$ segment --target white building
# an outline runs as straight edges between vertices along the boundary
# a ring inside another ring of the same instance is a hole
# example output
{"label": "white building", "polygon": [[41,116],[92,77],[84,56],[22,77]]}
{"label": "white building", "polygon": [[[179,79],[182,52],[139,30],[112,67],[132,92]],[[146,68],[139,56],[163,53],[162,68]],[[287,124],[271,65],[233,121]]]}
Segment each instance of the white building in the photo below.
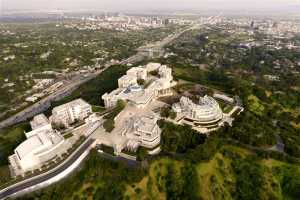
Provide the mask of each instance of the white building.
{"label": "white building", "polygon": [[177,114],[179,118],[188,122],[193,123],[193,125],[198,126],[209,126],[215,124],[217,124],[222,121],[223,117],[223,113],[217,101],[211,97],[207,96],[206,96],[199,98],[199,104],[195,104],[193,101],[186,97],[181,97],[180,102],[178,103],[173,104],[172,108]]}
{"label": "white building", "polygon": [[55,152],[58,147],[63,144],[64,140],[60,133],[52,129],[51,125],[48,119],[42,114],[35,117],[31,122],[32,131],[25,134],[27,139],[16,148],[13,155],[9,157],[9,159],[12,169],[16,172],[21,172],[25,173],[27,171],[33,170],[38,168],[42,166],[42,164],[55,158],[56,154]]}
{"label": "white building", "polygon": [[[117,101],[121,99],[122,100],[128,101],[138,107],[145,107],[149,103],[155,99],[162,96],[172,95],[172,91],[171,88],[177,84],[173,80],[172,73],[171,69],[164,65],[156,64],[152,63],[147,65],[146,68],[140,67],[134,67],[127,71],[127,75],[123,76],[118,81],[119,88],[118,88],[110,93],[107,93],[102,96],[106,108],[112,107],[116,105]],[[152,71],[154,70],[158,71],[159,77],[147,76],[147,71]],[[140,86],[136,83],[139,78],[145,80],[147,87]]]}
{"label": "white building", "polygon": [[147,70],[145,68],[139,67],[134,67],[130,69],[129,69],[126,74],[130,76],[133,76],[137,78],[137,79],[141,79],[146,80],[147,78]]}
{"label": "white building", "polygon": [[35,116],[31,122],[30,120],[30,124],[32,128],[32,130],[44,129],[48,129],[51,128],[51,125],[48,119],[44,114],[40,114],[40,115]]}
{"label": "white building", "polygon": [[28,97],[24,100],[27,102],[35,102],[39,99],[37,97],[31,96],[29,97]]}
{"label": "white building", "polygon": [[153,115],[146,115],[142,116],[137,116],[127,119],[125,123],[127,127],[127,131],[122,134],[128,138],[127,147],[128,149],[133,148],[135,147],[131,144],[140,144],[135,146],[142,146],[150,149],[155,147],[160,144],[161,135],[161,131],[157,124],[158,118],[157,116]]}
{"label": "white building", "polygon": [[226,102],[233,104],[234,103],[234,99],[223,94],[222,94],[217,93],[213,94],[213,97],[217,99],[220,99]]}
{"label": "white building", "polygon": [[161,64],[159,63],[150,63],[146,65],[146,68],[147,72],[156,71],[161,67]]}
{"label": "white building", "polygon": [[163,78],[171,81],[172,79],[173,81],[172,70],[172,69],[167,67],[166,65],[162,65],[158,70],[158,72],[160,76],[160,78]]}
{"label": "white building", "polygon": [[56,107],[52,110],[52,115],[50,119],[54,124],[68,126],[73,123],[77,120],[83,120],[89,116],[92,112],[92,108],[90,104],[81,99],[78,99],[63,105]]}
{"label": "white building", "polygon": [[137,77],[135,76],[129,75],[126,75],[122,76],[122,77],[118,79],[118,84],[119,88],[126,88],[130,86],[131,85],[136,85],[137,83]]}

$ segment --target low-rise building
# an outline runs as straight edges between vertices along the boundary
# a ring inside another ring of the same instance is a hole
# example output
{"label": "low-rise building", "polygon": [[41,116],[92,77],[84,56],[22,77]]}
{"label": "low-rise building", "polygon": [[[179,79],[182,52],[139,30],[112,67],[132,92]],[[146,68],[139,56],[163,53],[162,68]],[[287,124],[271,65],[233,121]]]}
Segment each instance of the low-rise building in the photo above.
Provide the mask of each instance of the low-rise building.
{"label": "low-rise building", "polygon": [[220,125],[222,125],[218,123],[222,122],[223,117],[223,113],[221,108],[216,100],[209,96],[204,96],[199,99],[199,103],[197,104],[193,102],[193,101],[186,97],[181,97],[180,102],[178,103],[173,104],[172,108],[177,114],[180,119],[186,121],[187,123],[191,123],[195,126],[200,126],[205,127],[215,125],[215,124]]}
{"label": "low-rise building", "polygon": [[[172,95],[172,91],[171,88],[177,84],[173,81],[172,70],[164,65],[156,64],[152,63],[147,65],[146,67],[136,67],[131,69],[127,71],[127,75],[121,77],[118,81],[119,88],[118,88],[110,93],[107,93],[102,96],[106,108],[115,106],[118,100],[123,100],[128,101],[138,107],[144,107],[153,100],[159,97],[163,96]],[[147,77],[148,66],[152,67],[150,71],[154,69],[159,73],[159,77]],[[136,83],[139,78],[145,80],[147,86],[140,86]]]}
{"label": "low-rise building", "polygon": [[78,120],[83,120],[89,116],[92,112],[92,108],[90,104],[81,99],[78,99],[73,101],[54,108],[52,111],[52,115],[50,119],[52,123],[56,124],[57,125],[63,125],[67,127]]}
{"label": "low-rise building", "polygon": [[42,114],[35,117],[31,122],[32,131],[25,134],[27,139],[18,146],[15,150],[13,155],[9,157],[9,160],[12,168],[15,173],[18,172],[24,173],[28,171],[36,169],[42,166],[42,164],[55,158],[56,156],[55,150],[61,145],[63,144],[64,140],[60,133],[52,129],[51,125],[48,119]]}
{"label": "low-rise building", "polygon": [[[142,116],[137,116],[127,119],[125,123],[127,127],[127,130],[122,134],[128,138],[128,140],[126,148],[133,149],[138,146],[142,146],[150,149],[155,147],[160,144],[161,131],[157,124],[158,118],[157,116],[153,115],[146,115]],[[132,144],[138,144],[140,145],[136,145],[132,146]]]}
{"label": "low-rise building", "polygon": [[234,103],[234,99],[230,97],[227,97],[229,96],[222,94],[217,93],[213,94],[213,97],[217,99],[219,99],[232,104]]}
{"label": "low-rise building", "polygon": [[39,99],[37,97],[31,96],[29,97],[28,97],[24,100],[27,102],[35,102]]}
{"label": "low-rise building", "polygon": [[159,63],[148,63],[146,66],[146,68],[147,72],[156,71],[161,67],[161,64]]}
{"label": "low-rise building", "polygon": [[137,78],[137,79],[141,79],[146,80],[147,76],[147,70],[145,68],[139,67],[134,67],[130,69],[129,69],[126,74],[130,76],[133,76]]}
{"label": "low-rise building", "polygon": [[126,88],[130,86],[130,85],[134,85],[137,84],[137,77],[132,75],[126,75],[122,76],[122,77],[118,79],[118,84],[119,88]]}

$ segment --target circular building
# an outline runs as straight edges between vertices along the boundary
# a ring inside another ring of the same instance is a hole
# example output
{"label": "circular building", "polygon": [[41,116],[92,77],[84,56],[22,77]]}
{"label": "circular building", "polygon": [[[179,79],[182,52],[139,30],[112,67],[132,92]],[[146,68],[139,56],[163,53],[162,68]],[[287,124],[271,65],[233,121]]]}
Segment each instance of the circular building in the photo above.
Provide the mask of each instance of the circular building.
{"label": "circular building", "polygon": [[213,98],[209,96],[204,96],[199,99],[199,103],[197,104],[193,102],[193,101],[186,97],[181,97],[180,101],[172,106],[172,108],[182,120],[183,120],[189,124],[196,126],[207,127],[213,127],[219,125],[218,122],[220,122],[223,118],[223,113],[217,101]]}

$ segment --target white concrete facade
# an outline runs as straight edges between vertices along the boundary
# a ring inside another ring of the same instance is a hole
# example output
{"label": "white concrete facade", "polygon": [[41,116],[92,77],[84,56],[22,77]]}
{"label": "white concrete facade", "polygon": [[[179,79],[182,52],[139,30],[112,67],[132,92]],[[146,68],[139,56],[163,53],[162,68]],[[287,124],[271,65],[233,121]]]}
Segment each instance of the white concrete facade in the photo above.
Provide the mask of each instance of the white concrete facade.
{"label": "white concrete facade", "polygon": [[56,107],[52,110],[52,115],[50,118],[51,122],[57,125],[61,125],[61,124],[67,127],[68,126],[73,123],[77,120],[83,120],[89,116],[92,112],[92,108],[90,104],[81,99],[78,99],[63,105]]}
{"label": "white concrete facade", "polygon": [[129,69],[126,74],[130,76],[133,76],[137,78],[137,79],[141,79],[146,80],[147,78],[147,70],[145,68],[139,67],[134,67],[130,69]]}
{"label": "white concrete facade", "polygon": [[205,125],[206,124],[218,123],[219,121],[223,119],[223,113],[221,108],[216,100],[209,96],[204,96],[199,99],[199,104],[195,104],[193,101],[186,97],[181,97],[180,102],[178,103],[173,104],[172,108],[177,114],[182,116],[190,121]]}
{"label": "white concrete facade", "polygon": [[128,147],[135,142],[140,144],[140,146],[143,146],[147,148],[153,148],[157,146],[160,142],[160,137],[161,131],[157,124],[158,118],[157,116],[153,115],[146,115],[142,116],[137,116],[127,119],[125,123],[128,128],[126,132],[122,133],[128,138],[127,147]]}
{"label": "white concrete facade", "polygon": [[[118,80],[119,86],[120,87],[110,93],[107,93],[102,96],[106,108],[115,106],[118,100],[123,100],[128,101],[138,107],[144,107],[148,105],[152,101],[159,97],[163,96],[172,95],[172,91],[171,88],[177,84],[173,81],[172,70],[165,65],[161,65],[157,63],[151,63],[143,67],[135,67],[128,70],[126,75],[122,77]],[[147,75],[147,72],[155,70],[157,71],[160,77],[151,77]],[[147,87],[137,85],[137,79],[141,79],[145,80]]]}
{"label": "white concrete facade", "polygon": [[137,84],[137,80],[136,76],[129,75],[125,75],[123,76],[119,79],[118,80],[118,84],[119,88],[126,88],[130,86],[130,85],[134,85]]}
{"label": "white concrete facade", "polygon": [[214,93],[213,96],[214,98],[223,100],[223,101],[233,104],[234,103],[234,99],[225,95],[225,94]]}
{"label": "white concrete facade", "polygon": [[146,66],[146,68],[147,72],[156,71],[161,67],[161,64],[159,63],[148,63]]}
{"label": "white concrete facade", "polygon": [[51,125],[47,118],[43,114],[37,116],[31,121],[32,131],[25,134],[27,139],[16,148],[13,155],[9,157],[10,164],[15,172],[19,171],[24,172],[36,169],[36,168],[41,166],[45,158],[49,160],[53,159],[57,154],[53,153],[59,146],[63,144],[64,140],[60,133],[52,129]]}

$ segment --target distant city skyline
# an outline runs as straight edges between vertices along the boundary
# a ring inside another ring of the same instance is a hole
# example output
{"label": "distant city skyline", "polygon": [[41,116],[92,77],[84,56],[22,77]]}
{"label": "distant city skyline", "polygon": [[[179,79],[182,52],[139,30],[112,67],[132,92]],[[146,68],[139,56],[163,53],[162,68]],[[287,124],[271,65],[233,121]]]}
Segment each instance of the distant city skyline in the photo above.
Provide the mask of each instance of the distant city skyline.
{"label": "distant city skyline", "polygon": [[0,0],[1,12],[10,11],[22,11],[20,10],[29,11],[47,11],[56,10],[79,11],[83,10],[112,11],[119,11],[123,12],[128,11],[140,12],[149,11],[187,11],[185,12],[194,11],[221,11],[229,12],[227,11],[238,12],[274,12],[275,15],[277,11],[281,13],[288,12],[297,12],[300,8],[300,0],[183,0],[117,0],[53,0],[49,1],[45,0]]}

